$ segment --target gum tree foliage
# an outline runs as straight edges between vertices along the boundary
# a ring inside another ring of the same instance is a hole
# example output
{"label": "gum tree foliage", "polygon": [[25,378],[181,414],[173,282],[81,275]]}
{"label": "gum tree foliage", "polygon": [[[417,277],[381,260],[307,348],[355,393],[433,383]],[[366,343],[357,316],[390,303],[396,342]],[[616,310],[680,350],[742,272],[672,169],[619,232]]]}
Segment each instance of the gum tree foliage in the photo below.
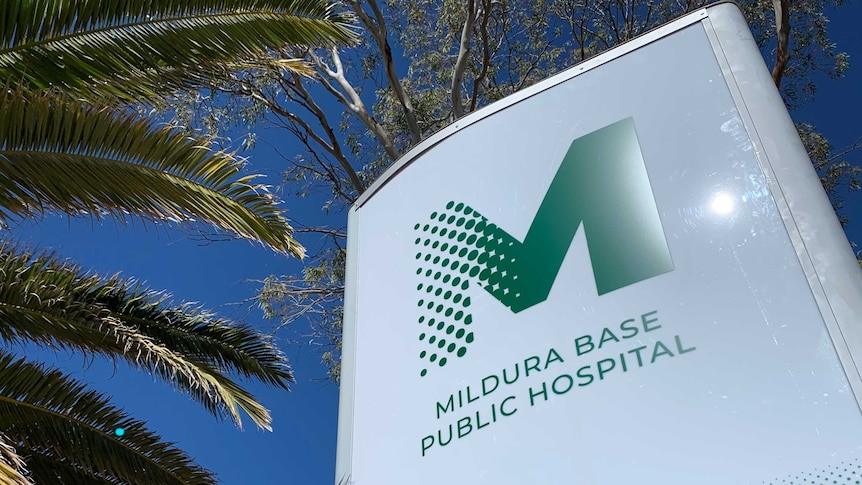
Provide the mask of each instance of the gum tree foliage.
{"label": "gum tree foliage", "polygon": [[[0,0],[0,226],[4,235],[14,232],[17,221],[59,213],[74,217],[172,223],[193,230],[210,230],[258,242],[286,255],[303,255],[274,196],[244,172],[241,158],[213,148],[207,139],[135,114],[129,106],[209,79],[213,65],[245,68],[261,64],[295,72],[308,71],[295,60],[271,61],[263,49],[292,45],[334,45],[352,39],[350,19],[337,14],[325,0]],[[149,484],[206,485],[218,482],[213,473],[110,402],[108,397],[24,354],[33,347],[69,351],[90,358],[100,357],[145,372],[187,395],[215,417],[241,424],[243,412],[260,428],[270,429],[271,415],[244,386],[248,380],[287,390],[293,373],[280,349],[257,329],[221,318],[194,305],[173,303],[167,293],[150,290],[132,279],[94,275],[48,251],[32,250],[8,243],[8,235],[0,240],[0,379],[0,484]]]}
{"label": "gum tree foliage", "polygon": [[[364,28],[360,45],[347,49],[314,50],[286,49],[276,54],[283,58],[306,58],[314,68],[313,79],[274,70],[250,70],[178,95],[174,123],[199,126],[215,135],[231,127],[249,132],[243,144],[253,146],[256,126],[279,127],[299,144],[295,153],[285,154],[284,189],[297,194],[323,197],[326,216],[296,232],[318,234],[325,242],[301,275],[273,276],[263,282],[258,301],[268,317],[279,319],[279,329],[305,316],[312,322],[312,341],[320,345],[332,379],[338,380],[345,250],[345,209],[365,190],[369,183],[405,151],[455,119],[708,3],[701,0],[344,0],[344,7],[354,13]],[[829,39],[825,11],[840,6],[841,0],[753,0],[740,3],[787,104],[793,108],[813,99],[817,76],[841,77],[849,60]],[[857,189],[859,169],[844,159],[855,147],[836,151],[812,125],[804,124],[799,127],[817,169],[838,208],[843,189]]]}

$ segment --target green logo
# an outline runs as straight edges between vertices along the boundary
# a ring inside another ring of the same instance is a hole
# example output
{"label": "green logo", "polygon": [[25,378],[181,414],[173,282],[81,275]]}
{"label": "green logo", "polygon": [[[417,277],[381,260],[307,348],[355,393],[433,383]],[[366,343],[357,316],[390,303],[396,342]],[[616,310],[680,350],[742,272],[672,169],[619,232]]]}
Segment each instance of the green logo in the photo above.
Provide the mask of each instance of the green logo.
{"label": "green logo", "polygon": [[450,201],[443,211],[433,212],[427,222],[416,224],[419,268],[416,273],[424,278],[416,287],[421,296],[418,303],[423,312],[418,321],[424,329],[418,338],[430,346],[419,354],[428,363],[443,367],[451,356],[463,357],[474,338],[469,292],[471,286],[481,287],[516,314],[547,299],[569,247],[579,227],[583,226],[598,294],[602,295],[672,270],[672,263],[632,120],[627,118],[572,141],[522,243],[465,203]]}

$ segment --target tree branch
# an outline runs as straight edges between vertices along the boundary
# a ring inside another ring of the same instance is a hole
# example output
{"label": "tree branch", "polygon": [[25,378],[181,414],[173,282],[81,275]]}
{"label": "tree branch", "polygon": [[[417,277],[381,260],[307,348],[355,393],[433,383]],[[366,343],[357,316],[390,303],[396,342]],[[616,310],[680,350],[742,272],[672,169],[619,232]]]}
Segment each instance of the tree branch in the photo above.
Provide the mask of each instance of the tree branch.
{"label": "tree branch", "polygon": [[371,33],[377,44],[384,63],[387,80],[403,110],[413,144],[419,143],[423,137],[417,121],[414,108],[409,98],[405,92],[396,71],[391,46],[388,41],[386,21],[378,5],[376,0],[366,0],[371,8],[375,18],[373,19],[362,9],[359,0],[351,0],[350,5],[361,21]]}
{"label": "tree branch", "polygon": [[862,148],[862,136],[849,145],[837,151],[829,157],[826,161],[827,163],[835,161],[839,158],[843,157],[856,150]]}
{"label": "tree branch", "polygon": [[491,58],[490,53],[488,28],[487,29],[490,12],[491,0],[481,0],[483,4],[483,10],[484,14],[480,26],[480,33],[483,51],[482,64],[481,70],[474,80],[472,97],[470,105],[470,112],[475,111],[477,105],[479,90],[482,82],[486,76],[490,65]]}
{"label": "tree branch", "polygon": [[[338,176],[318,157],[316,152],[308,142],[309,138],[335,158],[347,175],[358,194],[362,193],[364,186],[344,154],[325,116],[322,111],[315,112],[315,105],[307,98],[303,97],[302,103],[297,103],[314,113],[324,130],[328,135],[328,141],[315,131],[307,121],[297,114],[288,110],[274,99],[267,96],[257,87],[247,85],[243,86],[245,95],[263,104],[275,115],[288,121],[290,126],[283,124],[282,126],[292,132],[306,147],[313,155],[335,185],[339,194],[349,201],[356,199],[341,190]],[[293,91],[302,95],[304,88],[293,85]],[[293,82],[301,82],[296,74]]]}
{"label": "tree branch", "polygon": [[783,74],[790,57],[789,48],[790,26],[790,0],[773,0],[773,7],[775,16],[777,39],[777,47],[776,60],[772,72],[772,77],[776,87],[780,87]]}
{"label": "tree branch", "polygon": [[477,6],[475,0],[469,0],[467,7],[467,15],[463,27],[460,39],[459,52],[454,67],[451,85],[451,99],[454,119],[458,119],[464,115],[464,108],[462,99],[461,88],[464,73],[466,70],[473,26],[475,22],[477,13]]}
{"label": "tree branch", "polygon": [[334,130],[329,122],[325,113],[315,101],[303,84],[301,76],[292,72],[292,83],[290,83],[300,97],[304,100],[307,107],[317,119],[327,136],[333,149],[331,152],[339,163],[347,173],[350,180],[358,194],[362,194],[366,188],[356,172],[345,156]]}
{"label": "tree branch", "polygon": [[[314,52],[310,52],[310,56],[317,67],[330,78],[336,82],[342,91],[338,96],[351,112],[355,114],[380,142],[387,154],[394,162],[400,155],[386,130],[371,116],[356,90],[345,77],[341,60],[336,48],[332,48],[331,52],[334,68],[330,67],[318,56]],[[323,85],[333,93],[337,92],[332,85]]]}

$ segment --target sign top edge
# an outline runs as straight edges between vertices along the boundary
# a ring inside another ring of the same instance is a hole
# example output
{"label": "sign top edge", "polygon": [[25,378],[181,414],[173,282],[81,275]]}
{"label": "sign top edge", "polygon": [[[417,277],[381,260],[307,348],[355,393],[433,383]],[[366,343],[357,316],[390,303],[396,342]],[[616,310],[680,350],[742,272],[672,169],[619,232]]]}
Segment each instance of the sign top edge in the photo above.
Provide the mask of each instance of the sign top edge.
{"label": "sign top edge", "polygon": [[529,98],[585,73],[708,18],[713,10],[731,8],[740,11],[738,4],[732,0],[722,0],[696,10],[644,33],[620,45],[568,68],[552,76],[542,80],[524,89],[466,115],[434,133],[409,150],[385,170],[357,199],[351,207],[351,213],[357,211],[402,170],[418,159],[427,151],[461,130]]}

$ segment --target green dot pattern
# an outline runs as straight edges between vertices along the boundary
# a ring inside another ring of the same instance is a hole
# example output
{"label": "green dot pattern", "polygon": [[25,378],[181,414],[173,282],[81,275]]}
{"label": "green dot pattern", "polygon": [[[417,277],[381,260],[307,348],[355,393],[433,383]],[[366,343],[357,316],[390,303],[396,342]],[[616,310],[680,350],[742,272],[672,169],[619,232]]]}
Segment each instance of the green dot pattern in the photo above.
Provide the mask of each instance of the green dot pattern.
{"label": "green dot pattern", "polygon": [[815,469],[810,472],[804,472],[795,474],[791,474],[781,478],[760,482],[764,485],[862,485],[862,466],[857,459],[849,462],[843,462],[823,468]]}
{"label": "green dot pattern", "polygon": [[429,347],[420,353],[420,358],[426,363],[420,373],[421,377],[427,375],[429,368],[442,367],[453,358],[464,357],[475,338],[472,328],[471,299],[468,293],[472,287],[482,288],[508,307],[517,306],[521,294],[518,290],[515,266],[518,259],[516,240],[469,206],[451,201],[446,206],[445,210],[431,213],[428,220],[415,225],[417,254],[416,259],[420,264],[416,271],[419,281],[416,287],[419,294],[418,305],[421,314],[418,320],[420,341]]}

